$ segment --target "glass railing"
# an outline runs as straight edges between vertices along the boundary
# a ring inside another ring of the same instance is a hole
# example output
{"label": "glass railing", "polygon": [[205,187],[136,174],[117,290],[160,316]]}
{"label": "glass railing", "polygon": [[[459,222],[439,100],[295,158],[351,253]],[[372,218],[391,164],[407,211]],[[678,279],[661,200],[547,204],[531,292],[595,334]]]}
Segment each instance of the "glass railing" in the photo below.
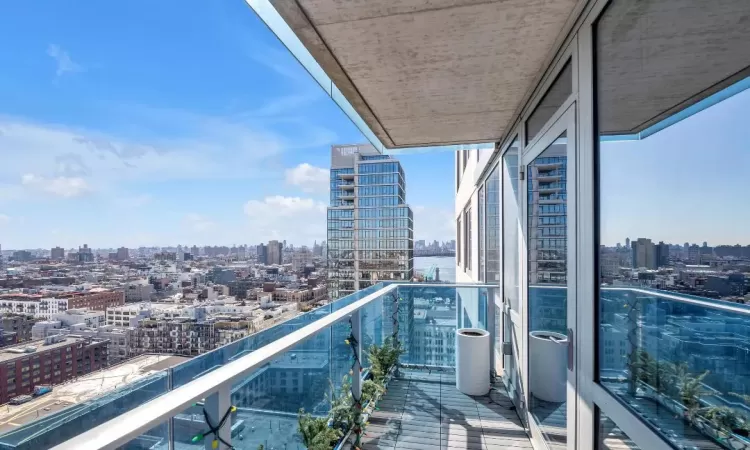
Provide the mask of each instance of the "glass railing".
{"label": "glass railing", "polygon": [[[304,448],[297,432],[297,414],[300,408],[319,417],[329,413],[331,394],[338,393],[353,366],[352,350],[346,341],[350,331],[350,317],[344,317],[250,373],[232,387],[232,402],[238,409],[232,420],[233,445],[238,449],[277,448]],[[398,284],[395,289],[376,297],[358,310],[361,329],[362,361],[365,368],[369,366],[367,350],[371,344],[380,345],[395,332],[405,352],[400,361],[407,364],[455,367],[455,332],[458,326],[488,329],[488,309],[493,290],[488,286],[425,284]],[[383,289],[391,283],[379,283],[270,328],[207,353],[86,403],[75,405],[0,435],[0,449],[32,449],[47,448],[73,438],[83,430],[92,429],[158,396],[196,380],[263,347]],[[172,434],[176,448],[203,448],[203,443],[191,442],[205,425],[200,405],[192,405],[166,423],[159,424],[129,443],[124,448],[166,449]]]}
{"label": "glass railing", "polygon": [[601,384],[616,396],[675,447],[682,449],[750,449],[750,311],[747,305],[647,289],[603,287],[600,291],[599,358],[599,375]]}

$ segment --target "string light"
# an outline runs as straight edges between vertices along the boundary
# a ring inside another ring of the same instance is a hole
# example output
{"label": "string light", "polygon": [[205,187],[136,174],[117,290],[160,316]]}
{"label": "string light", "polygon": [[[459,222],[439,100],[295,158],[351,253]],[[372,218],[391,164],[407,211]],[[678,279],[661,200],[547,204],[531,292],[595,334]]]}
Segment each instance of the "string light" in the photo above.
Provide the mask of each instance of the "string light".
{"label": "string light", "polygon": [[[215,436],[211,445],[213,449],[218,449],[219,442],[223,443],[228,449],[232,450],[236,449],[231,444],[227,442],[220,436],[219,432],[233,412],[234,414],[237,410],[236,406],[232,405],[226,412],[219,422],[217,426],[213,425],[204,406],[202,410],[205,422],[208,426],[210,430],[195,435],[191,440],[192,443],[197,443],[201,441],[206,437],[213,435]],[[202,406],[202,403],[197,403],[192,406]]]}
{"label": "string light", "polygon": [[[352,351],[353,359],[352,365],[349,373],[353,378],[355,370],[355,367],[359,366],[359,372],[355,375],[361,377],[362,367],[359,357],[358,347],[359,343],[353,332],[353,328],[352,317],[349,318],[350,334],[349,336],[345,341]],[[361,394],[357,396],[354,389],[354,384],[352,381],[350,390],[353,400],[353,408],[358,412],[362,410],[361,401]],[[362,434],[362,430],[358,422],[353,424],[353,431],[356,437],[354,447],[359,448]]]}

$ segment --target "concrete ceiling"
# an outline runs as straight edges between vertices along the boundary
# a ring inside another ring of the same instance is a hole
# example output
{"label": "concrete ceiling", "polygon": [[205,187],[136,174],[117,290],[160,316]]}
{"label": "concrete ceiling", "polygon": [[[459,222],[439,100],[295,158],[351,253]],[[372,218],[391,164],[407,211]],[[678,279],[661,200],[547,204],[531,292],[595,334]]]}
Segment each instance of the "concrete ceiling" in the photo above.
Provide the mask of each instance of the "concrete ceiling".
{"label": "concrete ceiling", "polygon": [[502,137],[526,95],[538,78],[578,0],[271,0],[272,4],[378,138],[389,148],[495,141]]}
{"label": "concrete ceiling", "polygon": [[640,0],[636,1],[614,1],[605,10],[597,25],[597,67],[599,110],[599,127],[602,134],[617,135],[641,132],[750,74],[750,0],[719,0],[708,3],[704,0]]}

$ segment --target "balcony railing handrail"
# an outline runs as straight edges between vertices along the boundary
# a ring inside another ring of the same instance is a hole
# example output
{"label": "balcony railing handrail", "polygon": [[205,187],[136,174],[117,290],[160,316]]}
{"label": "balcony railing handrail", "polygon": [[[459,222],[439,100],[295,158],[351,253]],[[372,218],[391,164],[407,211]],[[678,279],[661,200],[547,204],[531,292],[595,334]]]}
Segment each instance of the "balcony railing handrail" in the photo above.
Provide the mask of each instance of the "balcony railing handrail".
{"label": "balcony railing handrail", "polygon": [[114,449],[127,443],[185,410],[198,401],[218,392],[223,386],[230,385],[244,378],[276,357],[323,330],[346,318],[370,303],[397,289],[400,284],[389,284],[381,289],[311,323],[240,358],[230,362],[190,382],[120,415],[53,448],[55,450]]}
{"label": "balcony railing handrail", "polygon": [[740,307],[731,302],[711,299],[703,300],[697,298],[685,297],[664,292],[657,292],[653,290],[644,289],[636,287],[621,286],[613,287],[608,286],[600,288],[603,290],[624,290],[636,292],[641,294],[661,297],[673,301],[690,304],[703,307],[710,309],[717,309],[725,312],[729,312],[744,315],[750,315],[750,309],[744,307]]}

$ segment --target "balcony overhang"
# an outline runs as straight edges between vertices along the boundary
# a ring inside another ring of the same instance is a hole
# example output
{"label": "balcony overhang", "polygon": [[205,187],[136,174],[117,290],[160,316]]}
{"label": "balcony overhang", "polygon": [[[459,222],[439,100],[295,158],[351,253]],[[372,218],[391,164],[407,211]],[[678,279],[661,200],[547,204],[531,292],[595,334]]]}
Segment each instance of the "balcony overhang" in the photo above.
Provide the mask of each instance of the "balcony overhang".
{"label": "balcony overhang", "polygon": [[371,141],[379,141],[385,148],[396,148],[490,142],[499,140],[511,125],[529,91],[533,88],[565,32],[580,0],[246,0],[250,5]]}

